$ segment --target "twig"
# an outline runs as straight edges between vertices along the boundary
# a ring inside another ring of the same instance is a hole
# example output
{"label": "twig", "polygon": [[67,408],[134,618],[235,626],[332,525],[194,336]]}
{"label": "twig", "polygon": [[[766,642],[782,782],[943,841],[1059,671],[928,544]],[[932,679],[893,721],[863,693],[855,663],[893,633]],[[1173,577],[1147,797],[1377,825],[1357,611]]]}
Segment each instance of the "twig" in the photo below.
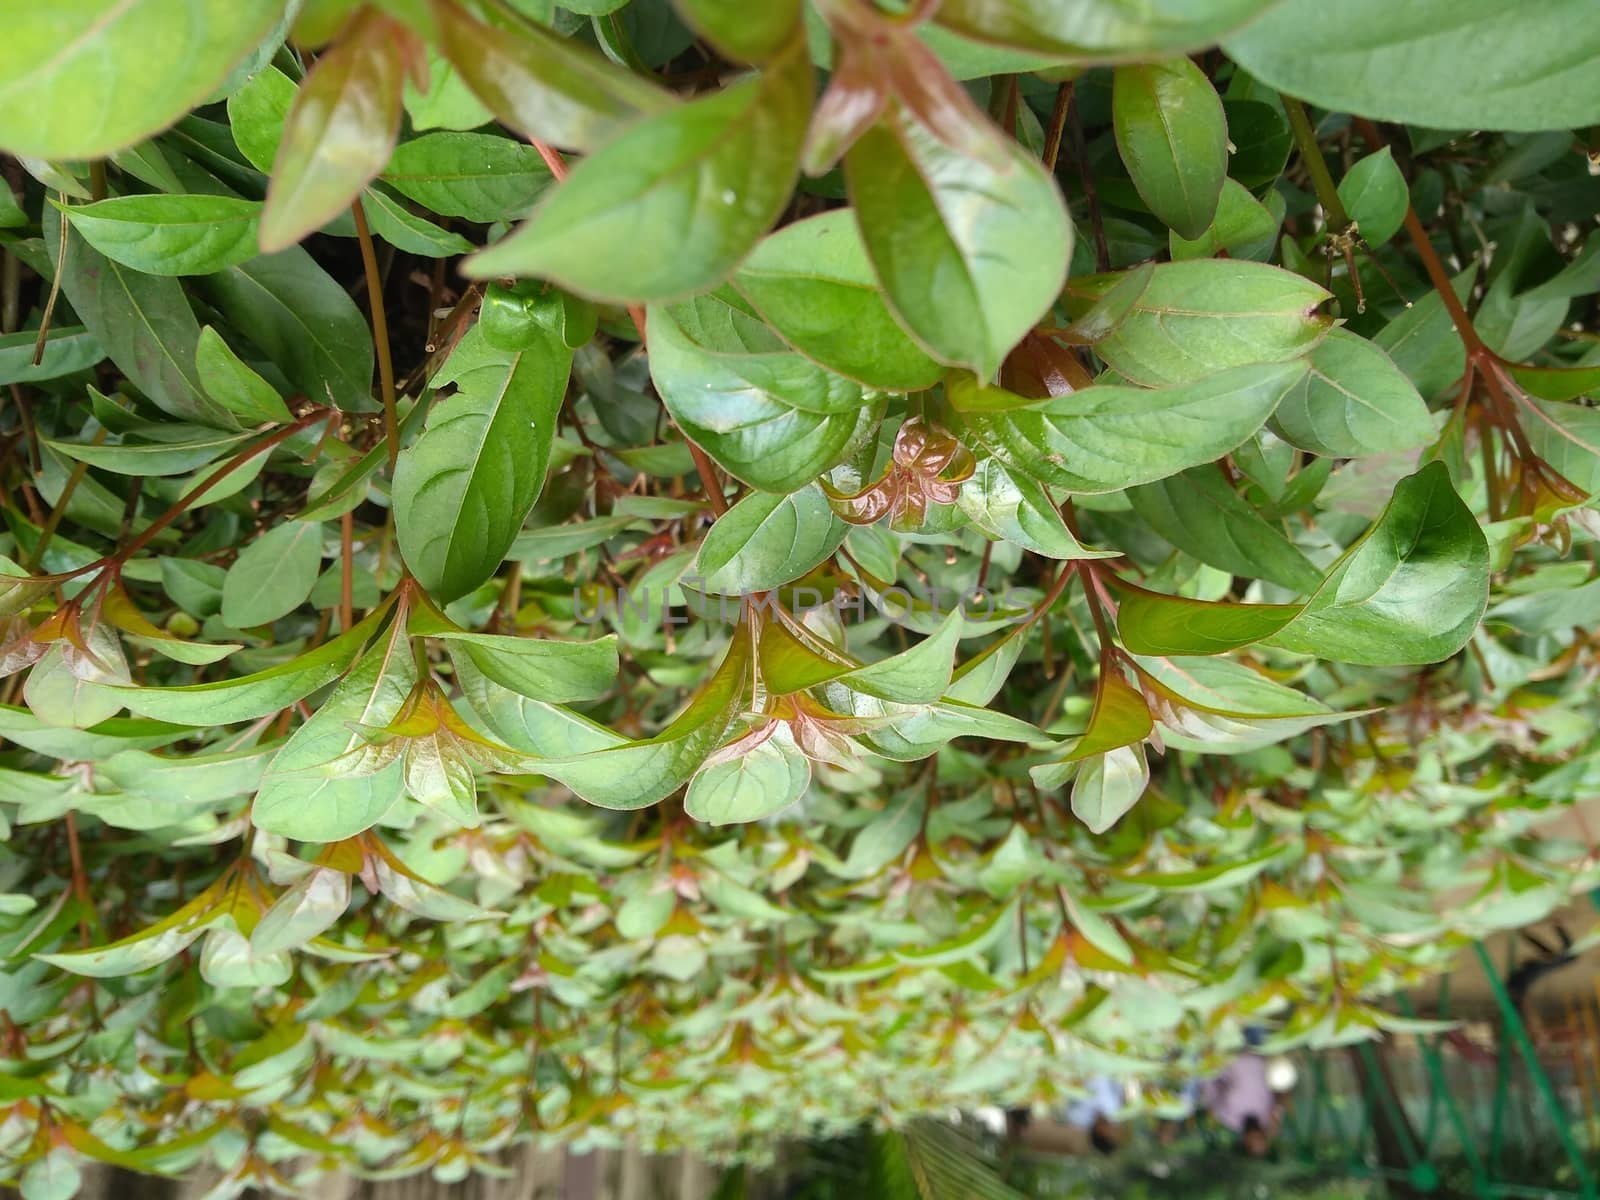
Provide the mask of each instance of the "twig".
{"label": "twig", "polygon": [[[54,311],[59,295],[64,269],[71,224],[63,211],[59,220],[59,239],[55,269],[35,343],[32,363],[36,366],[41,364]],[[66,206],[68,199],[65,193],[59,193],[61,204]]]}
{"label": "twig", "polygon": [[1098,197],[1088,159],[1086,144],[1080,113],[1074,95],[1069,90],[1068,113],[1068,124],[1072,134],[1073,152],[1088,208],[1091,225],[1095,240],[1097,271],[1104,273],[1110,270],[1111,258]]}
{"label": "twig", "polygon": [[351,209],[356,225],[367,285],[370,313],[382,391],[384,427],[389,469],[394,472],[399,448],[399,441],[395,384],[381,279],[371,235],[359,198]]}
{"label": "twig", "polygon": [[1347,231],[1352,224],[1319,146],[1315,131],[1303,106],[1298,100],[1283,94],[1281,98],[1301,158],[1311,178],[1314,190],[1324,211],[1329,229],[1337,234]]}
{"label": "twig", "polygon": [[1069,81],[1061,84],[1058,89],[1048,127],[1045,133],[1042,162],[1047,171],[1054,172],[1058,160],[1060,147],[1073,97],[1073,84]]}

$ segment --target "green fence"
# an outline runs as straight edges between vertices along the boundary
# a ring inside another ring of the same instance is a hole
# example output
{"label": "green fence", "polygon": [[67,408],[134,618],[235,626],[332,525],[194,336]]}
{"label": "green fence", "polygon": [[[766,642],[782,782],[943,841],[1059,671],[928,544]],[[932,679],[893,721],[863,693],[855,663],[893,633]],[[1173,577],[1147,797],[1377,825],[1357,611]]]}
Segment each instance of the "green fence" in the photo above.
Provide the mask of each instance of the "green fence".
{"label": "green fence", "polygon": [[[1589,1070],[1596,1049],[1591,1040],[1579,1054],[1541,1055],[1482,943],[1474,951],[1495,1002],[1495,1045],[1487,1063],[1463,1057],[1444,1034],[1421,1035],[1401,1052],[1363,1043],[1345,1055],[1308,1055],[1284,1128],[1284,1142],[1300,1162],[1318,1164],[1331,1175],[1381,1176],[1398,1193],[1483,1197],[1571,1197],[1600,1200],[1600,1142],[1589,1094]],[[1440,991],[1438,1016],[1449,1018],[1449,986]],[[1515,966],[1515,940],[1507,973]]]}

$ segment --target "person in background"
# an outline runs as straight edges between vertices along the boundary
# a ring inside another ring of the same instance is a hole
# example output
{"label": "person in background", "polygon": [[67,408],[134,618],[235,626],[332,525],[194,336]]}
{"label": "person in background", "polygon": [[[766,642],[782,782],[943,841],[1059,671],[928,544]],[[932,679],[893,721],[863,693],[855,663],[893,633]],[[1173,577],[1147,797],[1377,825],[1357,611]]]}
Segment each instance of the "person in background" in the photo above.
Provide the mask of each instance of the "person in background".
{"label": "person in background", "polygon": [[1100,1075],[1090,1079],[1087,1097],[1072,1102],[1068,1107],[1066,1115],[1067,1123],[1086,1132],[1090,1146],[1100,1154],[1110,1154],[1116,1150],[1118,1143],[1116,1123],[1123,1107],[1124,1095],[1122,1084],[1106,1076]]}
{"label": "person in background", "polygon": [[1237,1057],[1223,1072],[1201,1085],[1201,1103],[1220,1124],[1238,1136],[1240,1150],[1249,1157],[1266,1157],[1277,1129],[1278,1111],[1276,1096],[1269,1085],[1266,1060],[1255,1054],[1244,1054]]}

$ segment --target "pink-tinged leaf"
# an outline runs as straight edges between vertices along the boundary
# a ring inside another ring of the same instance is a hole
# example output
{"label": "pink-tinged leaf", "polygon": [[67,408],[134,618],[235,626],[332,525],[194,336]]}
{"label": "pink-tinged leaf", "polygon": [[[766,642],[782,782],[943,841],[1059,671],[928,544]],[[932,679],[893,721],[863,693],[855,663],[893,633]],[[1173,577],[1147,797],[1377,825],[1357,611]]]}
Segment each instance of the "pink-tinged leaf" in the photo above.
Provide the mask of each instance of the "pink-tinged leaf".
{"label": "pink-tinged leaf", "polygon": [[319,59],[301,85],[286,119],[259,228],[260,247],[266,254],[285,249],[346,210],[387,163],[396,143],[402,111],[403,83],[408,59],[421,52],[414,36],[407,28],[377,11],[366,10],[351,23],[342,39]]}

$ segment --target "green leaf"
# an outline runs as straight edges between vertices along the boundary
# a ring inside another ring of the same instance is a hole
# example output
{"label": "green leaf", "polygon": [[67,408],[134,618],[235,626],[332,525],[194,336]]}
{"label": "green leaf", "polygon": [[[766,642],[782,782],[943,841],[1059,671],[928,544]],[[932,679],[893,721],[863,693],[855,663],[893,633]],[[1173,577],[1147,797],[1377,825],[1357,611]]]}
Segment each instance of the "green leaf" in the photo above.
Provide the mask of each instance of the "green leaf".
{"label": "green leaf", "polygon": [[57,378],[90,368],[106,356],[94,334],[84,327],[54,325],[48,335],[41,361],[35,366],[33,359],[38,335],[36,330],[0,335],[0,385],[14,383],[28,383]]}
{"label": "green leaf", "polygon": [[475,279],[505,275],[545,277],[589,298],[606,301],[659,301],[699,291],[721,282],[779,217],[792,191],[812,99],[813,74],[802,44],[798,43],[755,78],[639,121],[576,166],[569,177],[511,236],[468,260],[464,270]]}
{"label": "green leaf", "polygon": [[1568,368],[1529,366],[1525,364],[1509,364],[1506,368],[1514,380],[1532,396],[1549,401],[1568,401],[1600,391],[1600,364]]}
{"label": "green leaf", "polygon": [[1215,217],[1209,227],[1195,240],[1184,239],[1174,231],[1169,234],[1169,247],[1174,261],[1198,258],[1226,256],[1259,260],[1266,258],[1273,248],[1280,221],[1281,205],[1277,214],[1254,197],[1244,186],[1234,179],[1226,179],[1223,184]]}
{"label": "green leaf", "polygon": [[[61,282],[63,292],[78,317],[115,364],[157,407],[177,418],[227,428],[238,426],[230,414],[203,394],[193,361],[200,328],[177,280],[140,273],[108,259],[76,237],[68,236]],[[47,244],[55,243],[64,231],[59,214],[52,207],[43,216]]]}
{"label": "green leaf", "polygon": [[1341,458],[1409,449],[1431,441],[1436,429],[1421,395],[1382,349],[1345,329],[1335,329],[1310,353],[1310,371],[1285,397],[1272,418],[1272,428],[1287,442],[1311,453]]}
{"label": "green leaf", "polygon": [[925,946],[915,946],[897,949],[893,952],[898,960],[911,965],[940,966],[963,961],[981,953],[1013,929],[1014,905],[1008,904],[991,908],[968,928],[953,937]]}
{"label": "green leaf", "polygon": [[1362,714],[1334,711],[1315,699],[1274,681],[1261,672],[1227,658],[1174,657],[1138,660],[1164,745],[1207,753],[1231,753],[1249,751],[1292,737],[1317,726],[1345,720]]}
{"label": "green leaf", "polygon": [[1460,650],[1477,626],[1487,603],[1489,561],[1487,544],[1475,518],[1454,491],[1443,463],[1435,462],[1401,481],[1381,516],[1333,566],[1318,589],[1304,605],[1251,605],[1212,603],[1152,593],[1120,583],[1127,593],[1119,609],[1119,630],[1128,649],[1139,654],[1214,654],[1258,641],[1335,661],[1372,665],[1406,665],[1439,662]]}
{"label": "green leaf", "polygon": [[137,271],[153,275],[181,275],[213,273],[257,255],[256,232],[260,203],[226,196],[198,195],[142,195],[111,198],[87,205],[63,207],[75,231],[104,256]]}
{"label": "green leaf", "polygon": [[[1253,363],[1281,362],[1305,354],[1323,339],[1331,324],[1328,318],[1315,315],[1315,310],[1330,294],[1305,278],[1273,266],[1245,261],[1206,259],[1156,265],[1145,288],[1121,322],[1094,346],[1097,354],[1128,381],[1153,387],[1192,381],[1225,369]],[[1100,276],[1072,283],[1072,296],[1096,301],[1118,283],[1122,276]]]}
{"label": "green leaf", "polygon": [[847,379],[832,374],[790,350],[735,298],[725,291],[666,308],[649,309],[650,373],[665,405],[682,430],[733,476],[764,490],[783,493],[799,490],[848,456],[874,430],[885,402]]}
{"label": "green leaf", "polygon": [[916,391],[932,387],[943,369],[907,336],[885,303],[851,212],[837,210],[788,225],[764,239],[742,264],[732,283],[776,332],[798,351],[830,370],[871,387],[894,391]]}
{"label": "green leaf", "polygon": [[247,425],[254,426],[267,422],[288,423],[293,417],[275,389],[238,357],[213,327],[207,326],[201,330],[196,349],[196,367],[202,386],[208,395]]}
{"label": "green leaf", "polygon": [[1591,496],[1600,493],[1600,410],[1583,405],[1556,403],[1538,399],[1523,401],[1520,422],[1535,453],[1564,479]]}
{"label": "green leaf", "polygon": [[456,394],[435,404],[422,437],[401,454],[394,485],[396,522],[401,553],[418,580],[443,604],[470,592],[498,569],[545,483],[550,449],[570,370],[571,352],[556,333],[545,329],[533,349],[511,352],[496,350],[476,326],[464,337],[433,383],[456,383]]}
{"label": "green leaf", "polygon": [[1149,782],[1149,768],[1143,745],[1128,745],[1089,757],[1082,762],[1074,779],[1071,800],[1072,811],[1094,834],[1104,833],[1117,823],[1133,806],[1143,794]]}
{"label": "green leaf", "polygon": [[1141,691],[1130,682],[1120,669],[1114,665],[1109,669],[1102,669],[1096,686],[1094,702],[1087,727],[1074,744],[1068,756],[1069,760],[1081,759],[1140,743],[1151,734],[1153,724],[1149,708]]}
{"label": "green leaf", "polygon": [[[436,129],[455,130],[474,130],[489,123],[493,116],[446,58],[431,45],[427,53],[427,91],[417,90],[415,80],[407,78],[405,88],[405,106],[413,129],[420,132]],[[449,34],[447,29],[440,29],[441,39]]]}
{"label": "green leaf", "polygon": [[1211,82],[1188,57],[1175,57],[1158,62],[1116,67],[1113,78],[1113,121],[1118,149],[1138,194],[1156,216],[1182,238],[1198,239],[1213,222],[1228,168],[1228,139],[1225,113]]}
{"label": "green leaf", "polygon": [[1362,239],[1374,247],[1384,244],[1401,229],[1410,199],[1405,177],[1393,160],[1390,149],[1386,146],[1375,153],[1363,157],[1352,166],[1338,185],[1338,194],[1349,216],[1356,222]]}
{"label": "green leaf", "polygon": [[734,595],[771,590],[801,577],[827,559],[843,541],[848,527],[833,514],[819,485],[811,484],[790,495],[753,491],[713,524],[700,548],[693,568],[697,583],[713,594]]}
{"label": "green leaf", "polygon": [[99,159],[153,135],[199,104],[270,31],[282,11],[282,0],[130,0],[109,5],[100,0],[63,0],[59,3],[22,6],[7,14],[6,37],[0,47],[0,145],[12,153],[46,159]]}
{"label": "green leaf", "polygon": [[1119,580],[1118,587],[1124,594],[1118,610],[1118,630],[1125,647],[1137,654],[1160,655],[1202,655],[1217,654],[1258,642],[1282,630],[1301,610],[1300,604],[1273,605],[1212,602],[1148,591]]}
{"label": "green leaf", "polygon": [[[1433,399],[1450,388],[1461,378],[1466,362],[1465,348],[1438,292],[1429,290],[1380,331],[1372,340],[1414,384],[1425,400]],[[1474,264],[1452,278],[1451,282],[1458,299],[1466,302],[1471,295],[1478,267]]]}
{"label": "green leaf", "polygon": [[963,483],[957,502],[962,512],[990,537],[1011,542],[1031,552],[1053,558],[1067,560],[1116,556],[1116,552],[1084,548],[1065,526],[1060,512],[1041,486],[1027,475],[1012,471],[995,459],[986,457],[977,462],[973,475]]}
{"label": "green leaf", "polygon": [[289,247],[353,205],[366,185],[385,167],[395,146],[402,114],[403,56],[414,35],[377,9],[364,7],[342,32],[336,45],[319,56],[298,90],[285,120],[260,221],[261,250],[269,254]]}
{"label": "green leaf", "polygon": [[739,0],[674,0],[686,23],[722,54],[732,59],[749,62],[761,62],[773,57],[795,38],[800,26],[803,5],[802,0],[771,0],[758,6],[751,6]]}
{"label": "green leaf", "polygon": [[615,682],[619,665],[616,639],[608,636],[584,643],[470,632],[459,628],[431,607],[422,607],[411,615],[410,633],[440,638],[455,661],[466,660],[483,676],[534,700],[556,703],[593,699],[605,693]]}
{"label": "green leaf", "polygon": [[42,960],[79,974],[99,978],[110,978],[137,973],[159,965],[188,947],[207,930],[226,917],[232,905],[227,886],[230,879],[225,876],[171,914],[129,936],[102,946],[70,952],[36,955]]}
{"label": "green leaf", "polygon": [[[1535,6],[1507,6],[1491,0],[1415,0],[1399,6],[1384,0],[1356,0],[1333,7],[1314,0],[1284,0],[1226,42],[1227,54],[1262,82],[1329,109],[1438,129],[1541,130],[1577,128],[1600,122],[1600,29],[1586,0],[1554,0]],[[1516,67],[1481,73],[1463,86],[1462,65],[1476,61],[1492,46],[1494,62]]]}
{"label": "green leaf", "polygon": [[1115,0],[946,0],[937,10],[937,22],[975,40],[1032,51],[1042,51],[1085,64],[1150,57],[1207,47],[1269,6],[1272,0],[1156,0],[1133,7]]}
{"label": "green leaf", "polygon": [[475,246],[460,235],[443,229],[426,219],[412,213],[400,202],[377,187],[368,187],[362,194],[361,203],[374,235],[401,250],[430,257],[448,257],[471,252]]}
{"label": "green leaf", "polygon": [[200,287],[236,330],[241,331],[277,365],[300,392],[317,403],[327,403],[349,412],[371,411],[377,407],[371,396],[374,361],[372,339],[365,319],[343,288],[302,249],[295,247],[277,254],[259,257],[203,279]]}
{"label": "green leaf", "polygon": [[1012,472],[1027,474],[1045,484],[1077,493],[1111,492],[1153,481],[1214,460],[1234,449],[1264,424],[1284,395],[1302,379],[1307,369],[1302,361],[1234,368],[1183,385],[1151,390],[1100,384],[1032,407],[985,413],[961,413],[960,422],[969,433]]}
{"label": "green leaf", "polygon": [[126,707],[139,714],[161,720],[209,727],[254,719],[278,712],[334,680],[348,667],[383,621],[384,608],[363,619],[349,631],[285,663],[239,678],[182,686],[120,687],[113,689]]}
{"label": "green leaf", "polygon": [[223,433],[200,426],[174,423],[162,426],[137,426],[122,436],[128,439],[121,444],[67,442],[45,439],[43,443],[62,454],[105,470],[127,475],[156,477],[189,473],[246,444],[251,438],[249,434]]}
{"label": "green leaf", "polygon": [[275,67],[269,65],[253,76],[227,100],[229,128],[235,144],[249,162],[262,172],[271,171],[282,136],[284,123],[297,91],[294,81]]}
{"label": "green leaf", "polygon": [[1296,620],[1268,641],[1280,647],[1338,661],[1376,665],[1419,664],[1441,661],[1460,651],[1476,628],[1487,603],[1489,564],[1488,545],[1474,515],[1456,494],[1444,464],[1435,461],[1401,482],[1377,523],[1336,563]]}
{"label": "green leaf", "polygon": [[737,756],[710,763],[697,772],[691,780],[684,799],[684,812],[693,819],[715,825],[752,822],[772,815],[797,802],[806,792],[812,777],[810,762],[795,743],[787,724],[778,722],[769,737],[752,747],[741,747]]}
{"label": "green leaf", "polygon": [[477,21],[451,0],[436,0],[441,49],[466,83],[495,116],[511,128],[557,146],[584,151],[593,150],[641,117],[660,114],[672,105],[672,96],[642,76],[617,66],[580,43],[489,9],[494,28]]}
{"label": "green leaf", "polygon": [[1206,465],[1127,492],[1135,512],[1159,535],[1200,560],[1235,575],[1269,580],[1298,593],[1307,593],[1321,582],[1321,573],[1277,527],[1267,521],[1233,490],[1217,469]]}
{"label": "green leaf", "polygon": [[292,521],[274,527],[246,545],[228,571],[223,584],[221,615],[226,624],[239,629],[268,624],[294,610],[308,598],[320,570],[322,555],[322,526],[316,522]]}
{"label": "green leaf", "polygon": [[384,641],[366,653],[309,720],[296,730],[270,765],[252,805],[251,821],[262,830],[305,841],[330,842],[353,836],[375,824],[403,792],[401,763],[397,758],[373,773],[351,770],[353,760],[368,743],[358,727],[383,728],[396,718],[416,682],[415,667],[403,623],[397,621]]}
{"label": "green leaf", "polygon": [[899,857],[914,840],[922,826],[926,807],[926,794],[923,788],[910,788],[892,798],[889,806],[862,827],[852,840],[842,871],[847,878],[863,878],[874,875]]}
{"label": "green leaf", "polygon": [[982,379],[992,379],[1005,355],[1048,310],[1063,285],[1072,250],[1072,228],[1056,184],[1035,159],[997,132],[985,158],[963,154],[944,144],[906,112],[895,106],[851,147],[845,158],[845,175],[863,243],[890,306],[909,332],[941,361],[972,368]]}
{"label": "green leaf", "polygon": [[750,647],[747,634],[738,633],[718,668],[673,722],[653,738],[565,758],[529,759],[529,768],[562,782],[585,801],[606,808],[628,810],[646,807],[666,797],[689,780],[719,743],[742,705],[750,663]]}
{"label": "green leaf", "polygon": [[935,632],[906,651],[856,669],[840,676],[838,681],[854,691],[881,699],[903,704],[927,704],[938,700],[950,686],[955,654],[963,630],[963,617],[959,607],[946,617]]}
{"label": "green leaf", "polygon": [[383,171],[382,180],[432,212],[485,224],[522,216],[546,190],[552,181],[549,171],[535,149],[502,136],[469,132],[437,132],[399,143]]}

